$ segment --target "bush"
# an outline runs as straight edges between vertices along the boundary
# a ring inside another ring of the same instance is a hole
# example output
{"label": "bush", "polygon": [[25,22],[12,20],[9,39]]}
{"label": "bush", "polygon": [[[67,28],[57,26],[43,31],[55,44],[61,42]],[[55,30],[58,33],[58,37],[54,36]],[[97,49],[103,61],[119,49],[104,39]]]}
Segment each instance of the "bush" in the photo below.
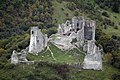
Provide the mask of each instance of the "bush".
{"label": "bush", "polygon": [[0,68],[1,70],[4,66],[4,63],[0,62]]}
{"label": "bush", "polygon": [[57,2],[62,3],[62,0],[57,0]]}
{"label": "bush", "polygon": [[50,28],[47,32],[47,35],[50,36],[53,34],[54,34],[58,31],[54,28]]}
{"label": "bush", "polygon": [[4,55],[0,58],[0,62],[3,63],[7,63],[8,62],[6,57]]}
{"label": "bush", "polygon": [[80,13],[76,10],[74,13],[74,16],[78,16],[79,14]]}
{"label": "bush", "polygon": [[110,19],[104,18],[103,22],[104,26],[106,24],[107,25],[114,26],[114,21],[113,23]]}
{"label": "bush", "polygon": [[7,53],[5,52],[7,51],[2,48],[0,48],[0,58],[3,54]]}
{"label": "bush", "polygon": [[76,8],[76,4],[74,2],[70,2],[66,4],[68,5],[66,7],[71,10],[74,11]]}
{"label": "bush", "polygon": [[7,63],[4,68],[5,69],[12,69],[16,66],[14,64],[8,63]]}
{"label": "bush", "polygon": [[119,73],[117,74],[113,74],[112,76],[112,80],[120,80],[120,74]]}
{"label": "bush", "polygon": [[110,17],[109,16],[107,12],[102,12],[102,15],[106,17]]}
{"label": "bush", "polygon": [[118,28],[117,24],[114,28],[114,29],[118,29]]}
{"label": "bush", "polygon": [[120,69],[120,57],[119,59],[120,55],[119,53],[120,53],[120,52],[117,52],[119,54],[115,54],[115,52],[114,52],[111,64],[113,66],[116,68]]}

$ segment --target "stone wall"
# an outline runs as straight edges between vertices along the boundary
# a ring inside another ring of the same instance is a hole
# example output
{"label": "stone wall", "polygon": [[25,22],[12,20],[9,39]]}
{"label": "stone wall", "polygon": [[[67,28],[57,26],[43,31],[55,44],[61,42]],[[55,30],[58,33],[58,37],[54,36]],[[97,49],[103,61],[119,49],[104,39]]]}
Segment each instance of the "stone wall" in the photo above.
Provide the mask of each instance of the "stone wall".
{"label": "stone wall", "polygon": [[47,35],[43,35],[41,31],[38,27],[32,27],[31,30],[31,34],[30,32],[31,36],[30,39],[29,52],[30,53],[36,54],[36,55],[44,49],[47,45],[48,40]]}

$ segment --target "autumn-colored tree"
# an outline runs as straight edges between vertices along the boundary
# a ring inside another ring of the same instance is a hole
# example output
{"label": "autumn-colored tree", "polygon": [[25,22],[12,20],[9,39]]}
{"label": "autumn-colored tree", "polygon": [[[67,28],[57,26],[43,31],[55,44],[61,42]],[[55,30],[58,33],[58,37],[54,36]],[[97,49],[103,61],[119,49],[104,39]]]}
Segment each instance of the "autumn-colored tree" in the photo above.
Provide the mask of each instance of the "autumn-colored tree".
{"label": "autumn-colored tree", "polygon": [[0,48],[0,57],[7,52],[6,51],[6,50],[2,48]]}

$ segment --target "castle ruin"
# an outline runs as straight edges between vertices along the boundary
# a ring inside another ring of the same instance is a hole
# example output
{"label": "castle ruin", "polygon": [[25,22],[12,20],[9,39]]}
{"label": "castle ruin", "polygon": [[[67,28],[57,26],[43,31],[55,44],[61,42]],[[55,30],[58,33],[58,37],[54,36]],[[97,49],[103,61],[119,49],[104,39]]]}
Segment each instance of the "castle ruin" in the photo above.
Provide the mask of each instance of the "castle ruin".
{"label": "castle ruin", "polygon": [[[72,20],[68,20],[64,23],[63,24],[59,24],[58,28],[58,32],[55,34],[54,34],[49,37],[49,42],[53,43],[56,46],[60,49],[63,50],[70,50],[74,48],[78,48],[83,51],[85,52],[85,57],[83,63],[83,69],[89,69],[98,70],[102,70],[102,58],[101,53],[102,49],[100,49],[100,48],[96,46],[95,41],[95,29],[96,25],[95,21],[90,20],[92,21],[85,20],[83,16],[79,17],[73,17]],[[30,41],[30,43],[29,47],[28,52],[36,55],[43,50],[44,50],[45,47],[47,47],[48,39],[47,35],[42,34],[41,30],[37,27],[32,27],[31,30],[30,35],[31,33]],[[20,57],[16,57],[18,56],[14,50],[13,53],[11,57],[11,63],[16,63],[14,64],[18,63]],[[25,58],[24,56],[24,60],[25,62]]]}
{"label": "castle ruin", "polygon": [[[96,24],[95,26],[95,21],[91,21],[93,20],[89,21],[84,19],[84,17],[80,16],[82,17],[73,17],[72,20],[67,20],[66,23],[60,24],[58,29],[58,33],[57,33],[54,35],[52,35],[56,37],[56,39],[51,39],[51,42],[55,45],[62,50],[72,49],[77,47],[82,49],[85,53],[86,52],[83,64],[83,69],[88,69],[101,70],[102,68],[102,61],[101,52],[102,50],[98,47],[95,45],[95,30]],[[75,40],[74,42],[74,44],[70,42],[73,42],[73,39],[74,41],[76,38],[76,42]]]}

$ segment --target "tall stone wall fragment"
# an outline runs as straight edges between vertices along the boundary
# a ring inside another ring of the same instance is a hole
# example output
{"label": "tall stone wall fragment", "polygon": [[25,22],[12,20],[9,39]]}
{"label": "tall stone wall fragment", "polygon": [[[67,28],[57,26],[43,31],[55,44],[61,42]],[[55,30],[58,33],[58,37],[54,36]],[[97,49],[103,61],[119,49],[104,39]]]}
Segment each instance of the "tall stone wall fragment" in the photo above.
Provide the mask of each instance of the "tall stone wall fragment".
{"label": "tall stone wall fragment", "polygon": [[44,36],[41,31],[38,27],[32,27],[31,30],[30,44],[29,47],[29,53],[31,53],[36,54],[36,55],[44,49],[47,45],[47,36]]}
{"label": "tall stone wall fragment", "polygon": [[18,59],[17,52],[14,50],[11,56],[11,62],[12,64],[16,64],[20,61]]}

